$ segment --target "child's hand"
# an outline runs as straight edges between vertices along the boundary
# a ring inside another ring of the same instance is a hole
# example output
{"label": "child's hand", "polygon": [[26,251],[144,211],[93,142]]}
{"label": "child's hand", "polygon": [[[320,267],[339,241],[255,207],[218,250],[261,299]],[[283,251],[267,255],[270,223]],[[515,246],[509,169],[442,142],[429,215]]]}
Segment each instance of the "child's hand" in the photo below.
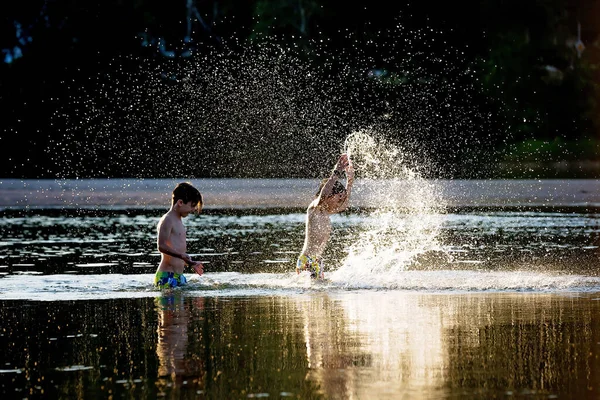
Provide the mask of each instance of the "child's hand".
{"label": "child's hand", "polygon": [[204,272],[203,268],[203,264],[200,262],[193,262],[191,265],[191,266],[195,271],[198,275],[202,275]]}
{"label": "child's hand", "polygon": [[340,171],[340,172],[345,170],[348,165],[349,161],[348,157],[346,154],[342,154],[339,158],[334,169]]}

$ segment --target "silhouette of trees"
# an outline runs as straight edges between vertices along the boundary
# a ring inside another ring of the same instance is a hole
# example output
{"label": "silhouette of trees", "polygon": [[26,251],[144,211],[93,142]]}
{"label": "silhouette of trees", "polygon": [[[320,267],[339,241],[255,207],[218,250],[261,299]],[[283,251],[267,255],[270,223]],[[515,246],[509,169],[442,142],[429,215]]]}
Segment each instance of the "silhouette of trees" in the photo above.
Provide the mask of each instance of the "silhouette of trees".
{"label": "silhouette of trees", "polygon": [[[349,78],[338,88],[351,98],[353,115],[330,130],[360,125],[359,117],[367,124],[377,123],[384,114],[397,126],[412,127],[411,135],[426,145],[431,159],[437,156],[440,173],[446,163],[456,176],[472,170],[472,165],[489,160],[490,151],[514,151],[514,144],[529,140],[568,142],[597,140],[600,129],[598,92],[600,53],[597,46],[598,32],[592,17],[600,12],[597,2],[578,0],[554,0],[549,2],[488,0],[437,4],[351,4],[337,0],[257,0],[245,2],[230,0],[184,0],[174,3],[108,0],[96,3],[79,0],[42,0],[25,2],[7,1],[0,5],[0,47],[2,54],[0,65],[0,103],[5,117],[0,138],[0,167],[6,177],[56,177],[58,170],[55,143],[64,142],[66,153],[79,151],[69,141],[87,142],[89,135],[72,128],[66,136],[65,125],[82,113],[87,100],[97,106],[102,102],[93,98],[103,86],[115,86],[115,68],[122,76],[138,73],[142,67],[148,71],[175,71],[191,59],[245,51],[251,43],[270,42],[296,51],[324,74]],[[143,152],[161,145],[137,124],[127,124],[127,109],[119,109],[127,130],[106,129],[102,141],[114,134],[114,146],[130,146],[145,142],[137,161],[146,163],[140,173],[154,174],[151,162],[144,161]],[[223,141],[218,146],[207,140],[203,147],[197,144],[196,150],[213,152],[224,164],[231,160]],[[102,175],[127,175],[136,169],[104,160]],[[99,162],[82,154],[78,174],[93,177],[100,169],[85,165]],[[416,104],[430,95],[420,117],[400,100],[413,97]],[[459,124],[457,114],[470,106],[478,111]],[[572,150],[570,158],[598,156]],[[462,160],[444,160],[449,149]],[[150,100],[143,105],[133,102],[153,114]],[[424,94],[433,85],[441,85],[436,93]],[[558,146],[555,156],[560,158],[567,147]],[[143,85],[148,73],[141,75],[137,84]],[[277,169],[265,164],[265,175]],[[271,129],[272,140],[277,139],[277,129]],[[468,168],[458,167],[468,158]],[[71,102],[75,93],[82,102]],[[102,157],[109,157],[114,148],[110,148]],[[179,79],[164,72],[165,79]]]}

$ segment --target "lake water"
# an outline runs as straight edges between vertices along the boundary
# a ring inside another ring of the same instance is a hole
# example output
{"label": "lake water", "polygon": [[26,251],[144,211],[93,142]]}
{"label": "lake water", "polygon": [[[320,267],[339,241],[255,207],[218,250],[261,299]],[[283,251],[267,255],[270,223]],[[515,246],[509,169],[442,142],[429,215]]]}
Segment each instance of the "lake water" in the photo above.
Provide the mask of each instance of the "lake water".
{"label": "lake water", "polygon": [[[168,207],[170,191],[178,179],[150,180],[0,181],[0,313],[3,322],[0,379],[2,398],[256,398],[409,399],[446,398],[600,398],[600,180],[544,181],[430,181],[441,207],[427,213],[411,210],[378,213],[372,194],[382,192],[375,186],[357,188],[349,211],[332,217],[334,233],[325,255],[327,268],[325,282],[316,282],[294,272],[295,259],[303,243],[304,211],[318,182],[314,180],[192,180],[204,194],[207,205],[203,213],[185,218],[191,255],[206,265],[203,277],[188,273],[188,286],[163,293],[151,287],[159,256],[155,249],[155,224]],[[393,200],[396,206],[412,193],[411,182],[396,182],[404,196]]]}

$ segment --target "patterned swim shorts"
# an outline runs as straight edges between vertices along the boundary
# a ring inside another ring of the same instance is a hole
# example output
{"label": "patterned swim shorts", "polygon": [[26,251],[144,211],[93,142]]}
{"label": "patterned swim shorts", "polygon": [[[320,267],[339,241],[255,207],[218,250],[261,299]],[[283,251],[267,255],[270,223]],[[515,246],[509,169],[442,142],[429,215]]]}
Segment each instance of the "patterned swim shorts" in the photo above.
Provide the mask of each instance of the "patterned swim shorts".
{"label": "patterned swim shorts", "polygon": [[296,266],[296,270],[299,275],[303,271],[310,271],[311,278],[315,278],[324,279],[324,273],[323,264],[321,259],[312,257],[303,254],[298,257]]}
{"label": "patterned swim shorts", "polygon": [[163,289],[172,288],[184,285],[188,282],[183,274],[179,274],[172,272],[161,271],[157,271],[155,276],[154,283],[158,288]]}

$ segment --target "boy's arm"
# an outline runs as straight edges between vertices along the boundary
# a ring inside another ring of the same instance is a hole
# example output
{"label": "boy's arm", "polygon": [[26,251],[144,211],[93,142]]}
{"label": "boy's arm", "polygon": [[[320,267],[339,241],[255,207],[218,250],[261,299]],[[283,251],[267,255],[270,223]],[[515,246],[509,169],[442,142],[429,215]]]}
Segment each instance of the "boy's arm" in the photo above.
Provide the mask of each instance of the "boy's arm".
{"label": "boy's arm", "polygon": [[342,154],[339,158],[330,176],[325,184],[321,190],[319,195],[318,204],[331,195],[333,187],[335,183],[341,175],[344,170],[348,164],[348,159],[346,154]]}
{"label": "boy's arm", "polygon": [[166,217],[161,223],[158,229],[157,246],[159,252],[169,255],[169,256],[181,259],[187,264],[193,263],[191,257],[185,253],[178,252],[168,245],[168,239],[170,236],[172,229],[172,223]]}
{"label": "boy's arm", "polygon": [[351,161],[348,158],[348,163],[346,169],[345,168],[347,180],[346,185],[346,194],[344,199],[342,203],[336,208],[335,213],[340,212],[345,210],[348,206],[351,193],[354,180],[354,169]]}
{"label": "boy's arm", "polygon": [[331,195],[333,187],[339,175],[335,173],[338,170],[334,170],[321,190],[320,195],[319,193],[318,204],[320,205],[324,199],[325,199]]}

